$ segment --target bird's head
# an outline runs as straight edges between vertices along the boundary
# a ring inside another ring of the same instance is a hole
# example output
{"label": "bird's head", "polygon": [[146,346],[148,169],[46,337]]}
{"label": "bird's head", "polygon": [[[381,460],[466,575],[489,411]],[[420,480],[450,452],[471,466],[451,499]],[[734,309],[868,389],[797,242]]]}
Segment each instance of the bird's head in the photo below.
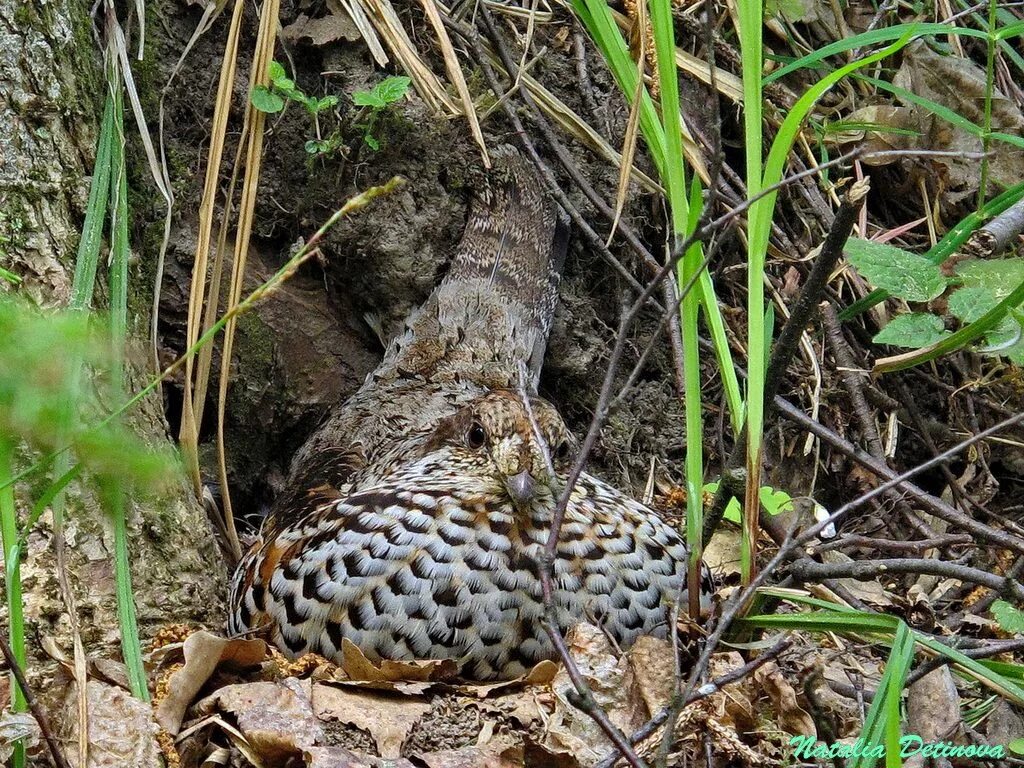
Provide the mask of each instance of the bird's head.
{"label": "bird's head", "polygon": [[563,421],[552,405],[538,397],[530,398],[528,404],[515,392],[495,391],[478,398],[443,421],[435,434],[439,441],[447,444],[462,460],[466,472],[486,474],[504,491],[518,510],[527,511],[539,493],[557,493],[556,481],[566,473],[574,442]]}

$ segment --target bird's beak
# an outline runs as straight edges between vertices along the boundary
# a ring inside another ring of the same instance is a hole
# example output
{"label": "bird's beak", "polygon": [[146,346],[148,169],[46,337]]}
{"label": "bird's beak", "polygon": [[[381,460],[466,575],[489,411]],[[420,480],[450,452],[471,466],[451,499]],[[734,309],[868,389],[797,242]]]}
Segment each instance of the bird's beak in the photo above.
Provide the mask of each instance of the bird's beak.
{"label": "bird's beak", "polygon": [[508,491],[514,503],[518,507],[528,507],[533,498],[536,488],[536,482],[532,476],[528,471],[524,470],[515,475],[508,478],[506,482]]}

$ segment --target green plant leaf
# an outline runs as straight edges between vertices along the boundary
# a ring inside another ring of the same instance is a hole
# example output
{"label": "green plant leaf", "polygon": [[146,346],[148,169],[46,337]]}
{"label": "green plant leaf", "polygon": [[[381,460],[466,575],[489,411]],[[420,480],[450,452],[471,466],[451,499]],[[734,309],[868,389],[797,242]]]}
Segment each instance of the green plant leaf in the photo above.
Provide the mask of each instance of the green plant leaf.
{"label": "green plant leaf", "polygon": [[760,500],[766,511],[769,515],[774,516],[793,509],[792,498],[788,493],[780,489],[775,489],[769,486],[762,486],[759,493]]}
{"label": "green plant leaf", "polygon": [[[783,490],[775,489],[770,486],[762,486],[759,493],[760,500],[767,513],[773,516],[792,509],[792,497]],[[737,525],[741,525],[741,506],[737,498],[732,498],[727,505],[723,517]],[[703,487],[703,493],[711,495],[715,494],[719,487],[719,481],[706,483]]]}
{"label": "green plant leaf", "polygon": [[887,244],[852,237],[846,244],[845,253],[848,260],[871,284],[907,301],[922,302],[935,298],[946,288],[947,281],[937,266],[924,257]]}
{"label": "green plant leaf", "polygon": [[318,112],[335,107],[339,102],[339,97],[335,95],[329,95],[319,99],[316,103],[315,111]]}
{"label": "green plant leaf", "polygon": [[[974,211],[956,224],[945,234],[941,240],[924,255],[932,264],[940,264],[961,247],[983,223],[1003,212],[1024,197],[1024,182],[1012,187],[991,200],[979,211]],[[859,314],[888,297],[887,292],[877,288],[864,298],[859,300],[845,309],[840,314],[840,319],[845,321]]]}
{"label": "green plant leaf", "polygon": [[942,318],[928,313],[909,313],[894,317],[873,339],[873,343],[913,348],[922,348],[930,345],[950,335],[949,331],[945,329]]}
{"label": "green plant leaf", "polygon": [[358,106],[369,107],[376,109],[384,108],[387,105],[374,89],[374,91],[358,91],[352,94],[353,103]]}
{"label": "green plant leaf", "polygon": [[1007,602],[1002,600],[997,600],[992,604],[991,609],[993,615],[1001,628],[1005,631],[1013,634],[1024,635],[1024,612]]}
{"label": "green plant leaf", "polygon": [[971,260],[962,262],[957,266],[956,275],[962,279],[964,287],[978,287],[983,288],[991,293],[997,301],[1002,300],[1012,292],[1014,287],[1024,282],[1024,259],[1016,258],[1000,259]]}
{"label": "green plant leaf", "polygon": [[1024,755],[1024,738],[1016,738],[1009,742],[1007,746],[1009,751],[1019,755]]}
{"label": "green plant leaf", "polygon": [[411,83],[411,79],[406,76],[392,76],[383,80],[375,87],[374,91],[384,104],[389,104],[399,100],[406,94]]}
{"label": "green plant leaf", "polygon": [[372,149],[376,151],[380,149],[380,145],[378,140],[370,134],[365,134],[364,139],[365,143]]}
{"label": "green plant leaf", "polygon": [[972,286],[958,289],[951,294],[948,301],[948,312],[961,321],[969,323],[977,320],[990,310],[998,303],[999,299],[989,289],[979,286]]}
{"label": "green plant leaf", "polygon": [[260,111],[266,113],[276,113],[282,110],[284,105],[284,99],[279,95],[271,91],[266,86],[258,85],[253,88],[250,96],[250,100],[253,106]]}
{"label": "green plant leaf", "polygon": [[271,82],[276,85],[278,82],[286,77],[286,72],[283,65],[279,62],[273,59],[268,66],[268,76]]}

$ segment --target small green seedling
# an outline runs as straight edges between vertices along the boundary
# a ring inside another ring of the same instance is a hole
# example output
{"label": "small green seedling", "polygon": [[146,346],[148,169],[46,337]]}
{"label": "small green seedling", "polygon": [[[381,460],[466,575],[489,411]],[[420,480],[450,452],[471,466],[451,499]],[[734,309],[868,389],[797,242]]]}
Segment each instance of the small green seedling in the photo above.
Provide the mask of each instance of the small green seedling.
{"label": "small green seedling", "polygon": [[[761,503],[769,515],[773,516],[792,509],[792,497],[784,491],[767,486],[762,486],[759,495]],[[723,517],[737,525],[741,524],[741,506],[739,501],[734,498],[727,505]],[[704,485],[703,490],[705,494],[714,495],[717,491],[720,484],[716,481]]]}
{"label": "small green seedling", "polygon": [[340,131],[335,131],[326,138],[322,138],[319,121],[320,114],[337,106],[340,100],[337,95],[328,95],[320,98],[306,94],[288,77],[282,64],[272,60],[268,67],[269,86],[258,85],[254,87],[250,96],[251,102],[256,109],[269,114],[280,112],[288,100],[302,105],[313,120],[317,138],[305,142],[305,151],[312,156],[329,155],[342,145]]}
{"label": "small green seedling", "polygon": [[996,600],[991,607],[991,611],[1001,629],[1005,632],[1016,635],[1024,635],[1024,611],[1003,600]]}
{"label": "small green seedling", "polygon": [[[372,132],[378,118],[391,104],[400,100],[408,91],[411,81],[410,77],[402,76],[390,76],[379,83],[372,89],[368,91],[358,91],[353,94],[353,103],[363,108],[356,120],[356,124],[363,132],[363,140],[372,149],[376,151],[381,147],[379,141],[373,136]],[[359,123],[363,118],[367,119],[365,123]]]}

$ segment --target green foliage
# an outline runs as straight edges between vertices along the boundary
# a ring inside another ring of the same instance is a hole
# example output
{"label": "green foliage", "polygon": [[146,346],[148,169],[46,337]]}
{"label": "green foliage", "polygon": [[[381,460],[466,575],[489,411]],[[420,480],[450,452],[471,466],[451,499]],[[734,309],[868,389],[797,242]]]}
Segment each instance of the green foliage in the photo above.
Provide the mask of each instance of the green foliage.
{"label": "green foliage", "polygon": [[374,127],[381,114],[392,104],[404,97],[410,87],[411,79],[406,76],[389,76],[368,91],[356,91],[352,97],[354,105],[364,108],[361,114],[366,116],[366,123],[360,122],[358,117],[356,127],[362,131],[363,141],[374,151],[379,150],[380,142],[373,134]]}
{"label": "green foliage", "polygon": [[80,372],[83,365],[97,373],[112,368],[112,347],[99,324],[81,312],[42,313],[11,297],[0,301],[0,373],[0,434],[25,445],[32,452],[50,454],[70,448],[80,463],[84,474],[102,483],[117,479],[134,485],[140,492],[159,493],[169,478],[172,459],[169,453],[147,447],[125,426],[104,420],[100,403],[110,391],[109,383],[98,374],[89,377]]}
{"label": "green foliage", "polygon": [[357,91],[352,95],[354,105],[380,110],[401,99],[407,92],[411,83],[411,78],[404,76],[390,76],[379,83],[372,89],[368,91]]}
{"label": "green foliage", "polygon": [[[320,134],[318,117],[340,104],[340,98],[334,94],[321,97],[311,96],[303,92],[287,74],[281,62],[273,61],[268,66],[269,86],[258,85],[254,87],[250,95],[250,101],[256,109],[271,114],[280,112],[289,101],[301,104],[313,120],[316,128],[316,137],[305,142],[304,149],[311,157],[328,156],[341,149],[343,142],[340,131],[336,130],[324,138]],[[406,95],[412,80],[405,76],[389,76],[368,91],[356,91],[352,97],[353,104],[364,109],[356,120],[356,127],[361,131],[363,141],[376,152],[380,147],[380,142],[373,134],[373,129],[381,113]]]}
{"label": "green foliage", "polygon": [[[761,486],[759,494],[760,501],[767,513],[772,516],[788,511],[793,508],[792,497],[784,490],[772,488],[771,486]],[[738,499],[732,498],[727,505],[723,517],[737,525],[741,525],[741,506]],[[719,484],[718,480],[704,485],[703,490],[705,494],[713,495],[718,492]]]}
{"label": "green foliage", "polygon": [[926,313],[909,313],[894,317],[873,339],[874,343],[913,348],[923,348],[935,343],[950,335],[941,317]]}
{"label": "green foliage", "polygon": [[1017,635],[1024,635],[1024,611],[1003,600],[996,600],[991,607],[992,613],[1000,627],[1006,632]]}
{"label": "green foliage", "polygon": [[285,72],[283,64],[272,60],[268,67],[270,86],[255,85],[250,97],[253,106],[266,113],[275,113],[282,110],[286,101],[292,101],[301,104],[312,117],[338,105],[340,100],[337,95],[329,95],[319,98],[305,94]]}
{"label": "green foliage", "polygon": [[924,257],[887,244],[852,237],[846,244],[845,252],[848,260],[872,285],[888,291],[890,295],[913,302],[929,301],[942,293],[948,283],[937,266]]}
{"label": "green foliage", "polygon": [[340,104],[340,98],[336,95],[328,95],[321,97],[311,96],[303,92],[287,74],[282,64],[272,60],[268,66],[269,86],[258,85],[254,87],[250,95],[250,101],[256,109],[269,114],[280,112],[288,101],[302,105],[314,122],[316,130],[316,138],[307,141],[304,146],[306,152],[312,156],[324,156],[332,154],[342,146],[340,132],[335,131],[326,138],[321,138],[319,127],[319,116]]}

